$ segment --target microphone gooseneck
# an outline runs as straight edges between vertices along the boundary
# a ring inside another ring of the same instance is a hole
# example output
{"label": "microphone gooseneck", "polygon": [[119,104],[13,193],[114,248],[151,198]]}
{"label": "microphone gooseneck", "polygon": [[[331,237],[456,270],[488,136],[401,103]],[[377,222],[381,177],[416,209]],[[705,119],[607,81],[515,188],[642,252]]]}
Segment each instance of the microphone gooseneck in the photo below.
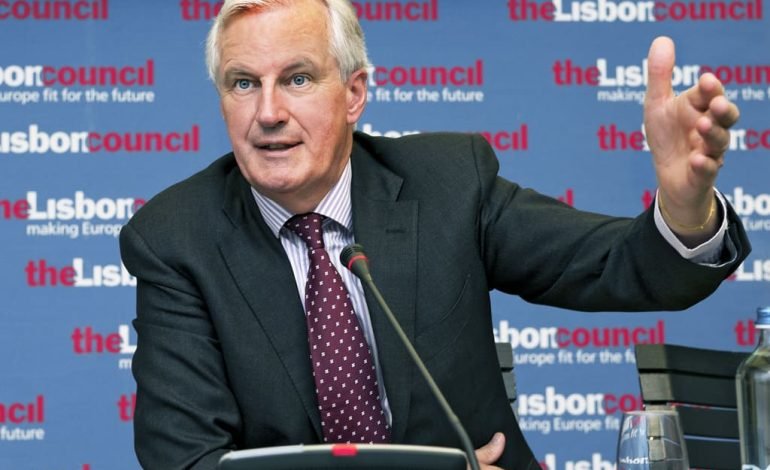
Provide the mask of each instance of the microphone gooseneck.
{"label": "microphone gooseneck", "polygon": [[426,381],[431,391],[443,410],[459,437],[472,470],[479,470],[479,465],[473,446],[467,433],[464,428],[427,369],[376,286],[369,271],[368,259],[361,244],[351,244],[344,248],[340,255],[340,261],[363,282],[369,288],[407,350],[413,361]]}

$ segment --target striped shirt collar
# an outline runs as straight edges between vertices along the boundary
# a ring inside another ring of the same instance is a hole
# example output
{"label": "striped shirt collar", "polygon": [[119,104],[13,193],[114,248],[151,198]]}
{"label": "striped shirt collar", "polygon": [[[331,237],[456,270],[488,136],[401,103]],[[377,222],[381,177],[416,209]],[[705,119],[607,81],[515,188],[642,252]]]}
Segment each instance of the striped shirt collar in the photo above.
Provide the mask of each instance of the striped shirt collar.
{"label": "striped shirt collar", "polygon": [[[347,163],[339,180],[330,190],[313,211],[326,217],[336,222],[352,232],[351,173],[351,159],[348,159]],[[286,221],[294,215],[276,202],[258,192],[251,186],[251,191],[262,215],[269,228],[278,239]]]}

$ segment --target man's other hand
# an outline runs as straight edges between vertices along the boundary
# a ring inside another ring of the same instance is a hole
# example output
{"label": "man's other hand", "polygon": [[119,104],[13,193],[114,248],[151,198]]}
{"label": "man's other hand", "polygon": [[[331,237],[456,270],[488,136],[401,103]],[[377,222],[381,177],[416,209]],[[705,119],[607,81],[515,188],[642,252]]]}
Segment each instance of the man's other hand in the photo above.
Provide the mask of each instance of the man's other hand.
{"label": "man's other hand", "polygon": [[493,465],[492,464],[498,460],[503,453],[505,446],[505,437],[503,433],[497,432],[493,436],[488,443],[480,448],[475,450],[475,453],[481,469],[487,470],[502,469]]}

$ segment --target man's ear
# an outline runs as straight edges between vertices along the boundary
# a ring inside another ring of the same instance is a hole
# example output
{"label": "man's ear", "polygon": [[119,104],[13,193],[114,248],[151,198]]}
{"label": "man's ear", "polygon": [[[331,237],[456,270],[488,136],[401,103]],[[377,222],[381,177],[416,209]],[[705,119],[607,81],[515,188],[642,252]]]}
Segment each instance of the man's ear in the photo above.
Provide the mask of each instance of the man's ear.
{"label": "man's ear", "polygon": [[348,124],[355,124],[359,119],[365,108],[367,100],[367,86],[368,74],[364,68],[354,72],[348,79],[346,83],[347,101],[347,120]]}

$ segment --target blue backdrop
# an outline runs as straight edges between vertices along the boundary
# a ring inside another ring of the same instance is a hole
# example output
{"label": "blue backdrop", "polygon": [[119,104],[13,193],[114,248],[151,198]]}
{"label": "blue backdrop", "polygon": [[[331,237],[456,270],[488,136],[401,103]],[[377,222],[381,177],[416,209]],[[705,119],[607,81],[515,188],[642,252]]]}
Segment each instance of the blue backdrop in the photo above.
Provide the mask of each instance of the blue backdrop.
{"label": "blue backdrop", "polygon": [[[767,2],[760,0],[622,0],[488,0],[480,1],[354,1],[367,36],[371,59],[370,100],[359,129],[390,136],[438,130],[483,132],[496,149],[504,176],[586,210],[633,216],[648,206],[656,184],[641,128],[646,53],[652,38],[665,33],[677,41],[676,89],[681,92],[706,70],[716,73],[742,111],[718,185],[742,216],[755,250],[716,295],[685,312],[654,314],[584,314],[530,305],[510,296],[494,295],[495,335],[516,347],[520,423],[539,460],[550,469],[611,469],[621,412],[641,406],[632,353],[634,343],[661,341],[747,351],[755,341],[752,319],[757,306],[770,305],[770,64]],[[215,93],[203,66],[203,43],[216,2],[127,0],[64,1],[20,0],[0,3],[0,306],[0,469],[137,469],[132,447],[133,380],[129,371],[134,345],[135,280],[121,267],[116,236],[120,228],[145,201],[170,184],[187,177],[230,149]]]}

